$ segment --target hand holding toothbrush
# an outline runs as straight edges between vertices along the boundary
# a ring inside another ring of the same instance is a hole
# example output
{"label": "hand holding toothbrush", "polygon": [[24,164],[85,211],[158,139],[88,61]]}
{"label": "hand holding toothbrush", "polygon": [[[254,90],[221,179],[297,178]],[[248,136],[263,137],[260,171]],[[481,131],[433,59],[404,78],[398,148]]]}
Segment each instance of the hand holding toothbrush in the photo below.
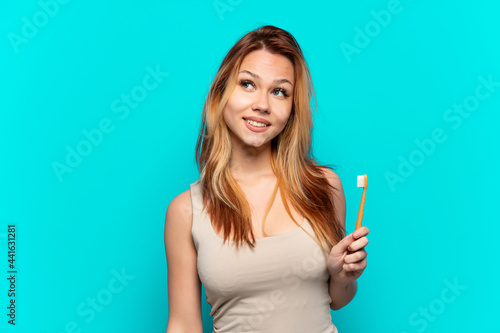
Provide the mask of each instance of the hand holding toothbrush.
{"label": "hand holding toothbrush", "polygon": [[361,225],[363,216],[364,206],[367,184],[367,175],[358,176],[357,183],[358,187],[363,187],[363,192],[355,229],[355,231],[345,237],[334,246],[332,248],[327,260],[327,266],[333,280],[342,283],[347,283],[359,278],[368,264],[366,260],[367,254],[365,247],[368,243],[367,236],[370,230],[366,227]]}
{"label": "hand holding toothbrush", "polygon": [[367,237],[369,230],[365,225],[345,237],[334,246],[333,246],[327,259],[327,266],[333,280],[342,283],[348,283],[358,278],[363,272],[367,265],[366,256],[367,258],[367,254],[365,247],[368,243]]}

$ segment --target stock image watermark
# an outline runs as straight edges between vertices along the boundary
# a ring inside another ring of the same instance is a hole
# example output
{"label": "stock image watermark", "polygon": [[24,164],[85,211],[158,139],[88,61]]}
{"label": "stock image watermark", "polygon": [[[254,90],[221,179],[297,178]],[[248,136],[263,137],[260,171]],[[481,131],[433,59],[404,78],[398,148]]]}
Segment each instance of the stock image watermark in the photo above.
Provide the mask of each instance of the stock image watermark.
{"label": "stock image watermark", "polygon": [[[94,128],[88,129],[83,129],[81,132],[83,138],[74,145],[65,145],[66,154],[63,161],[54,160],[51,164],[52,170],[60,183],[64,180],[63,175],[70,173],[82,163],[84,159],[90,155],[96,147],[102,144],[104,138],[115,130],[116,126],[116,122],[112,120],[112,117],[103,117]],[[158,64],[154,69],[150,66],[145,67],[148,74],[144,75],[140,83],[131,88],[129,92],[123,93],[111,102],[110,108],[112,113],[121,121],[125,120],[130,114],[132,110],[136,109],[149,95],[152,91],[158,88],[159,86],[169,74],[161,70]]]}
{"label": "stock image watermark", "polygon": [[[401,14],[405,8],[399,0],[389,0],[384,9],[378,10],[371,10],[370,15],[372,19],[365,23],[363,27],[355,26],[354,29],[354,36],[352,42],[341,42],[339,45],[341,51],[347,63],[352,63],[352,57],[359,54],[370,45],[373,39],[377,38],[385,28],[389,26],[395,17],[397,15]],[[412,2],[412,0],[407,1]]]}
{"label": "stock image watermark", "polygon": [[62,331],[58,330],[57,332],[66,333],[82,333],[84,324],[89,324],[94,321],[97,315],[105,310],[105,308],[109,306],[118,294],[122,293],[129,284],[129,282],[135,279],[135,276],[129,275],[125,272],[125,268],[121,268],[121,273],[114,269],[111,270],[111,275],[113,276],[108,282],[106,286],[93,295],[89,296],[83,301],[77,305],[75,312],[80,317],[80,322],[76,321],[67,321]]}
{"label": "stock image watermark", "polygon": [[224,16],[227,12],[231,12],[239,5],[244,1],[242,0],[213,0],[212,5],[220,20],[220,21],[224,21]]}
{"label": "stock image watermark", "polygon": [[41,0],[37,2],[39,7],[30,17],[24,16],[21,19],[22,24],[19,32],[8,32],[7,37],[11,46],[16,54],[20,52],[20,47],[28,43],[39,34],[40,30],[47,26],[50,22],[60,11],[63,5],[67,4],[72,0]]}
{"label": "stock image watermark", "polygon": [[[444,280],[445,287],[441,291],[439,295],[424,306],[420,306],[418,310],[411,313],[408,319],[409,325],[415,329],[418,333],[422,333],[428,328],[429,324],[435,322],[441,314],[445,312],[449,306],[457,300],[467,288],[467,286],[459,283],[456,276],[451,283],[448,279]],[[402,331],[399,333],[411,333],[407,331]]]}
{"label": "stock image watermark", "polygon": [[16,287],[17,283],[17,277],[18,269],[16,261],[16,247],[17,243],[16,234],[16,224],[9,224],[7,227],[7,235],[6,239],[7,243],[7,268],[6,272],[8,284],[7,297],[8,295],[8,303],[6,307],[7,311],[6,315],[8,319],[7,318],[7,323],[11,325],[16,325],[16,308],[18,305],[16,302],[16,292],[18,292]]}
{"label": "stock image watermark", "polygon": [[257,327],[262,326],[268,318],[269,318],[277,311],[279,311],[279,307],[285,305],[288,300],[286,293],[288,291],[294,291],[300,288],[304,280],[316,277],[320,275],[325,266],[325,256],[320,246],[317,246],[312,254],[302,259],[300,263],[296,263],[291,267],[281,274],[281,280],[283,283],[282,287],[273,290],[266,299],[260,299],[252,303],[256,313],[252,315],[240,319],[242,323],[238,325],[236,332],[240,333],[253,331]]}
{"label": "stock image watermark", "polygon": [[[435,153],[439,145],[445,142],[448,138],[446,130],[441,127],[437,127],[433,129],[428,137],[423,139],[416,139],[413,141],[416,147],[411,152],[404,156],[400,154],[398,158],[399,163],[395,171],[385,171],[384,177],[391,191],[395,193],[397,184],[404,183],[429,157]],[[442,117],[445,123],[449,125],[452,130],[456,131],[461,127],[465,119],[467,119],[478,109],[482,102],[491,97],[497,90],[500,85],[500,81],[493,81],[493,74],[489,73],[486,77],[481,75],[477,78],[479,82],[475,88],[473,93],[467,96],[460,103],[455,103],[443,113]]]}

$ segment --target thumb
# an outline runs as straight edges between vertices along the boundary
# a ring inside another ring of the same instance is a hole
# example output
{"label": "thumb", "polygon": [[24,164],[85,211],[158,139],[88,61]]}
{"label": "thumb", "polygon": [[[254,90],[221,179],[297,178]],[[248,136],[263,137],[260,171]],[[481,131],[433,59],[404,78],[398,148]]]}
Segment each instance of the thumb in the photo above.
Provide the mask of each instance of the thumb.
{"label": "thumb", "polygon": [[333,246],[331,251],[331,255],[338,256],[342,255],[343,253],[347,251],[348,246],[355,240],[353,236],[353,233],[351,233],[338,242],[335,246]]}

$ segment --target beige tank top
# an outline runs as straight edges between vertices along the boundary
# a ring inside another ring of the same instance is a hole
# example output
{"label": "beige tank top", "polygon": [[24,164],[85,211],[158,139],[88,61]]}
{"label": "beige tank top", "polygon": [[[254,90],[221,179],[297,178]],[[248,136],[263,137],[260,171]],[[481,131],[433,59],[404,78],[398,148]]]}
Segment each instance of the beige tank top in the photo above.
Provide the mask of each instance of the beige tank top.
{"label": "beige tank top", "polygon": [[[332,322],[330,308],[331,298],[328,291],[328,283],[329,273],[326,266],[326,258],[319,244],[300,228],[277,235],[256,239],[256,245],[254,249],[245,244],[240,249],[236,249],[233,241],[223,244],[223,240],[215,231],[203,205],[200,179],[190,186],[193,212],[192,235],[197,252],[197,266],[199,277],[206,291],[207,301],[212,307],[210,314],[213,318],[213,333],[283,333],[338,333],[337,329]],[[313,231],[305,218],[301,225],[313,235]]]}

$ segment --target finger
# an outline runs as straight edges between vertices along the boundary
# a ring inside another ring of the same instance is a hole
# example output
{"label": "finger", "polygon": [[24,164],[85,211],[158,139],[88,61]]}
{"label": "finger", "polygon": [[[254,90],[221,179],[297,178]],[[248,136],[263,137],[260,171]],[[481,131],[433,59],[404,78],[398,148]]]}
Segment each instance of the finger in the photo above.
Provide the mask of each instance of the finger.
{"label": "finger", "polygon": [[348,254],[344,259],[344,262],[348,264],[355,263],[357,263],[367,258],[367,252],[363,250],[360,251],[358,251],[352,254]]}
{"label": "finger", "polygon": [[354,240],[353,234],[351,233],[338,242],[337,244],[332,247],[331,251],[331,255],[342,255],[345,251],[346,253],[347,249],[349,246]]}
{"label": "finger", "polygon": [[368,227],[364,226],[362,226],[353,233],[353,237],[356,239],[358,239],[367,235],[368,235],[369,231]]}
{"label": "finger", "polygon": [[357,271],[362,271],[366,268],[367,264],[366,258],[360,262],[356,263],[345,263],[343,264],[343,268],[344,270],[352,272]]}
{"label": "finger", "polygon": [[361,238],[352,242],[348,247],[348,251],[353,252],[355,252],[365,247],[368,243],[368,238],[364,237]]}

